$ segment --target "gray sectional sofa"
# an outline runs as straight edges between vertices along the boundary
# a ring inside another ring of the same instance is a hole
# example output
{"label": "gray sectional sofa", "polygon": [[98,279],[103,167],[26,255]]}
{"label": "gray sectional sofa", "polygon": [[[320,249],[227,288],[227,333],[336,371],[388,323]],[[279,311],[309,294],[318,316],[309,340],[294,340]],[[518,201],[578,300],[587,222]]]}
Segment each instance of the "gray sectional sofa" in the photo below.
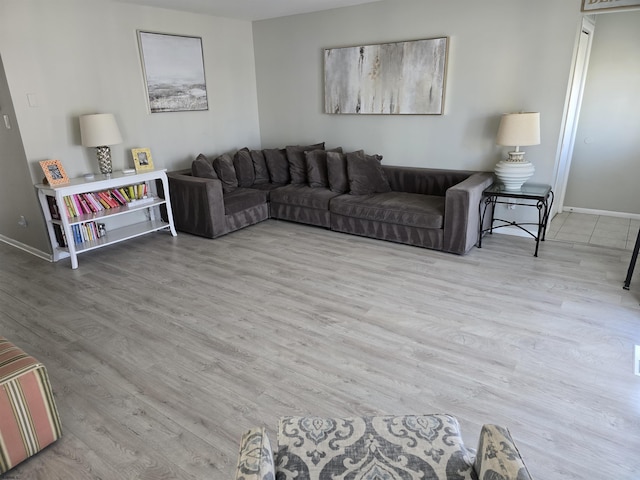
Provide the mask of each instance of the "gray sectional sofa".
{"label": "gray sectional sofa", "polygon": [[270,218],[299,222],[342,232],[460,254],[464,254],[476,244],[478,237],[479,209],[482,191],[493,182],[493,173],[381,165],[381,156],[365,154],[362,150],[343,154],[341,149],[324,150],[324,143],[258,151],[243,148],[233,156],[223,155],[211,161],[201,154],[194,162],[191,169],[167,173],[175,225],[178,230],[209,238],[214,238]]}

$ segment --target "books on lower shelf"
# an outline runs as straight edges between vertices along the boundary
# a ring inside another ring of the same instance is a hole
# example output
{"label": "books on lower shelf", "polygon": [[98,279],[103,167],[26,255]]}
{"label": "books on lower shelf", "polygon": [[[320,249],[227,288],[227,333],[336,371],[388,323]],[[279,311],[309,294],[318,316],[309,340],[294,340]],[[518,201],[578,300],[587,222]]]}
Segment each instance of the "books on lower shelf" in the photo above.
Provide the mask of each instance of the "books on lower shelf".
{"label": "books on lower shelf", "polygon": [[75,244],[81,244],[90,241],[96,241],[106,235],[106,228],[104,223],[99,223],[94,221],[84,222],[85,223],[71,225]]}
{"label": "books on lower shelf", "polygon": [[[74,194],[63,197],[68,218],[78,217],[82,215],[97,213],[101,211],[125,206],[126,207],[138,204],[151,202],[155,199],[148,197],[148,186],[145,182],[140,184],[132,185],[100,191]],[[59,219],[59,210],[54,197],[47,196],[49,207],[52,218]]]}
{"label": "books on lower shelf", "polygon": [[68,246],[67,245],[66,236],[63,229],[61,225],[55,224],[53,224],[53,228],[55,236],[59,246],[64,248]]}

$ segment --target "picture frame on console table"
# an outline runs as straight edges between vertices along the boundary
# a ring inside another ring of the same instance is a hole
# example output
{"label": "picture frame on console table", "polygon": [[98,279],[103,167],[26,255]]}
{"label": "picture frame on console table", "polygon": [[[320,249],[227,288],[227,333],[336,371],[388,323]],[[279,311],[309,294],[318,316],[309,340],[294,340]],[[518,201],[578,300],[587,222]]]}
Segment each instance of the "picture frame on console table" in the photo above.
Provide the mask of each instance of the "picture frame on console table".
{"label": "picture frame on console table", "polygon": [[46,183],[53,186],[65,184],[69,182],[69,179],[60,161],[61,160],[54,159],[52,160],[45,160],[39,162],[42,169],[45,175]]}
{"label": "picture frame on console table", "polygon": [[152,158],[151,153],[149,148],[136,148],[131,150],[136,172],[137,173],[154,170],[154,167]]}
{"label": "picture frame on console table", "polygon": [[582,0],[582,5],[581,12],[594,12],[607,10],[618,9],[633,7],[640,7],[640,0]]}

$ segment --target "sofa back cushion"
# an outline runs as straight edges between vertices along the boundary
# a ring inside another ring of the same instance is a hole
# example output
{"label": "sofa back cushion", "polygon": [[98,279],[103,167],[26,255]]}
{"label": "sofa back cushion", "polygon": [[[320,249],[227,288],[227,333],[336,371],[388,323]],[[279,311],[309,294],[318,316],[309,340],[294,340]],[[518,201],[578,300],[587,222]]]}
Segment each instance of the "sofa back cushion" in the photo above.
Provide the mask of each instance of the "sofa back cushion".
{"label": "sofa back cushion", "polygon": [[203,154],[199,154],[196,158],[192,163],[191,170],[192,176],[197,177],[203,178],[218,179],[218,177],[213,166],[212,162]]}
{"label": "sofa back cushion", "polygon": [[329,188],[334,192],[342,194],[349,192],[349,185],[346,156],[342,153],[336,152],[328,152],[326,157],[327,165],[327,173]]}
{"label": "sofa back cushion", "polygon": [[383,193],[391,191],[389,182],[381,165],[382,155],[367,155],[361,150],[355,152],[347,153],[347,167],[349,182],[350,193],[354,195],[367,195],[375,193]]}
{"label": "sofa back cushion", "polygon": [[250,152],[248,148],[243,148],[236,153],[234,157],[234,166],[239,188],[240,187],[249,187],[253,185],[255,181],[255,174],[253,162]]}
{"label": "sofa back cushion", "polygon": [[250,153],[253,164],[255,175],[255,180],[254,185],[268,184],[270,180],[269,173],[265,157],[263,151],[259,150],[251,150]]}
{"label": "sofa back cushion", "polygon": [[265,149],[263,151],[269,172],[271,182],[278,185],[284,185],[290,183],[290,176],[288,158],[287,160],[286,150],[282,149]]}
{"label": "sofa back cushion", "polygon": [[306,165],[307,177],[309,186],[315,188],[329,188],[327,158],[327,154],[330,152],[335,152],[342,153],[342,147],[338,147],[329,151],[325,150],[304,151]]}
{"label": "sofa back cushion", "polygon": [[322,150],[326,149],[323,142],[312,145],[304,146],[297,145],[295,146],[286,146],[286,152],[289,165],[291,180],[291,184],[298,185],[303,185],[307,184],[307,170],[304,151]]}
{"label": "sofa back cushion", "polygon": [[233,160],[229,154],[223,154],[215,159],[213,162],[213,166],[218,176],[222,183],[223,191],[225,193],[231,192],[238,187],[238,182],[235,171]]}

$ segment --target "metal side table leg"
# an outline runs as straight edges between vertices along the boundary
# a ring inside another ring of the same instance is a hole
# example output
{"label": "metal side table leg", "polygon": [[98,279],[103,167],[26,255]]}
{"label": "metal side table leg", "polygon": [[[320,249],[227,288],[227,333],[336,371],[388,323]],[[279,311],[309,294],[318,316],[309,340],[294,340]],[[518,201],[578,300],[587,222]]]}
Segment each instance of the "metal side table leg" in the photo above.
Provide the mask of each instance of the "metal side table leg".
{"label": "metal side table leg", "polygon": [[624,289],[629,290],[630,284],[634,269],[640,249],[640,232],[639,230],[635,244],[628,270],[624,285],[623,286]]}

